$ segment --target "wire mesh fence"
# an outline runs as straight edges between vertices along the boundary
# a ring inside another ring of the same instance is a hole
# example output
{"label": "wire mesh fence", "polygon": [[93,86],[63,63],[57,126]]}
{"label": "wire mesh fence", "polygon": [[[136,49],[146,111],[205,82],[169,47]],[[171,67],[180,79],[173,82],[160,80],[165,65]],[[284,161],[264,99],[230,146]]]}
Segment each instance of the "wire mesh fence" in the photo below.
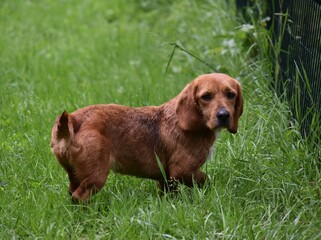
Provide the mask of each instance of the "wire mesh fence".
{"label": "wire mesh fence", "polygon": [[308,136],[313,135],[320,139],[321,99],[321,5],[321,1],[311,0],[270,0],[268,9],[272,18],[272,25],[274,44],[274,51],[277,50],[278,54],[274,55],[276,76],[274,85],[277,89],[279,94],[286,97],[290,104],[293,115],[300,124],[301,132],[304,136]]}

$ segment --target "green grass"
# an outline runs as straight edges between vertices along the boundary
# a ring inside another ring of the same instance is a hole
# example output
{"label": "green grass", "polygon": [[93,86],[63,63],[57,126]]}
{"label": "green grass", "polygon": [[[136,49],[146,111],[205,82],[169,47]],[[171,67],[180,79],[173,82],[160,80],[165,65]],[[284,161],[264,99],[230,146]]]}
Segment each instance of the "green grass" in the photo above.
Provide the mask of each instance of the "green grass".
{"label": "green grass", "polygon": [[[301,138],[296,124],[290,124],[288,106],[280,101],[268,86],[272,79],[267,57],[261,56],[259,60],[251,59],[247,48],[242,47],[248,34],[264,39],[264,33],[244,32],[234,17],[235,10],[222,0],[196,1],[115,1],[11,1],[0,2],[0,200],[0,236],[5,239],[178,239],[317,239],[321,237],[321,195],[319,165],[320,149],[311,147],[309,143]],[[116,103],[133,106],[161,104],[178,94],[185,84],[200,74],[212,71],[208,67],[177,48],[165,76],[165,71],[174,47],[168,43],[180,41],[184,48],[217,68],[241,80],[246,104],[244,114],[240,120],[239,134],[233,135],[223,131],[215,146],[213,157],[203,168],[211,181],[202,189],[187,189],[181,186],[179,195],[159,197],[153,181],[111,174],[103,190],[86,205],[73,205],[67,193],[68,178],[51,153],[49,144],[51,128],[55,117],[64,110],[72,111],[80,107],[97,103]]]}

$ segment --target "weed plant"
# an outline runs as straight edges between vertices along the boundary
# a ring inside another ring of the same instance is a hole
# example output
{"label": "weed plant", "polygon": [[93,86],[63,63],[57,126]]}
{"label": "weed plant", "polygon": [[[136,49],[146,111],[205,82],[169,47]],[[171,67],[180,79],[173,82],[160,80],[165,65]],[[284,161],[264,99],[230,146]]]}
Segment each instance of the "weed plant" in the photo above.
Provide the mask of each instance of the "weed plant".
{"label": "weed plant", "polygon": [[[280,101],[269,87],[272,77],[269,59],[262,53],[259,59],[250,58],[251,48],[242,46],[249,34],[259,43],[259,50],[267,46],[266,35],[254,27],[246,28],[236,21],[234,6],[223,0],[193,1],[126,1],[122,0],[108,1],[18,1],[13,0],[0,2],[0,190],[0,235],[2,239],[271,239],[319,239],[321,224],[320,175],[318,161],[320,150],[309,145],[300,135],[297,124],[289,122],[290,113],[288,106]],[[240,80],[243,87],[245,102],[245,112],[241,118],[238,135],[231,135],[226,131],[221,134],[215,145],[213,154],[203,169],[209,176],[209,181],[203,189],[179,187],[179,194],[160,197],[157,192],[155,182],[111,173],[103,190],[84,205],[73,205],[67,192],[68,180],[66,174],[50,152],[50,133],[55,117],[64,110],[71,111],[90,104],[103,103],[115,103],[133,106],[150,105],[159,105],[177,95],[187,83],[200,74],[216,70],[227,73]],[[173,41],[216,68],[210,68],[187,53],[177,48],[172,57]]]}

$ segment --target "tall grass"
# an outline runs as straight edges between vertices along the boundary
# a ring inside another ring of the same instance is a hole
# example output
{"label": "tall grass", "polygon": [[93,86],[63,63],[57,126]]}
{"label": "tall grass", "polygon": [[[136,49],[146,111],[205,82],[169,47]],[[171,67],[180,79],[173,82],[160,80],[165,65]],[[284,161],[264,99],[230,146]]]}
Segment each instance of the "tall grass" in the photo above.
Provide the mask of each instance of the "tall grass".
{"label": "tall grass", "polygon": [[[313,239],[320,238],[320,219],[321,210],[318,153],[301,138],[297,126],[289,124],[290,108],[278,99],[268,86],[272,79],[268,66],[270,62],[262,55],[259,60],[250,59],[247,48],[242,47],[247,35],[265,37],[264,32],[257,36],[258,30],[246,34],[235,20],[233,7],[224,1],[122,1],[53,1],[45,0],[40,2],[30,1],[1,1],[0,6],[0,161],[0,236],[5,239],[71,239],[200,239],[231,238]],[[242,83],[246,105],[244,114],[240,121],[239,133],[235,136],[223,131],[215,146],[213,155],[203,168],[210,179],[204,189],[180,187],[178,195],[159,197],[153,181],[111,174],[105,187],[87,205],[75,205],[71,203],[67,190],[67,176],[51,154],[49,144],[51,127],[56,116],[64,110],[72,111],[83,106],[96,103],[117,103],[133,106],[161,104],[179,93],[186,83],[202,73],[212,71],[209,67],[182,51],[176,49],[166,74],[166,69],[173,49],[172,42],[179,42],[183,48],[215,66],[216,70],[226,72],[239,79]]]}

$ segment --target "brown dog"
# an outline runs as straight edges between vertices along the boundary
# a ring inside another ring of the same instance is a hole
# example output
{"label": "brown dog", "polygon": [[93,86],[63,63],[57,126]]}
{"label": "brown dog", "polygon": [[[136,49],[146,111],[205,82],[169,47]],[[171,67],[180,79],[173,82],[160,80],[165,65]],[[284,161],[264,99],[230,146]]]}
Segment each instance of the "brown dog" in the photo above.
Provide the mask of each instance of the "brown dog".
{"label": "brown dog", "polygon": [[161,170],[163,168],[168,180],[180,181],[188,186],[192,186],[194,181],[200,186],[204,184],[206,177],[200,170],[209,155],[211,148],[221,128],[227,128],[232,134],[237,132],[239,118],[243,111],[243,102],[241,89],[239,83],[228,75],[212,73],[199,76],[186,86],[178,96],[160,106],[151,106],[134,108],[112,104],[92,105],[78,110],[70,114],[65,112],[58,117],[52,129],[51,146],[53,152],[60,163],[67,172],[70,180],[69,190],[74,201],[85,200],[103,187],[110,169],[119,173],[157,180],[162,190],[174,190],[169,188]]}

